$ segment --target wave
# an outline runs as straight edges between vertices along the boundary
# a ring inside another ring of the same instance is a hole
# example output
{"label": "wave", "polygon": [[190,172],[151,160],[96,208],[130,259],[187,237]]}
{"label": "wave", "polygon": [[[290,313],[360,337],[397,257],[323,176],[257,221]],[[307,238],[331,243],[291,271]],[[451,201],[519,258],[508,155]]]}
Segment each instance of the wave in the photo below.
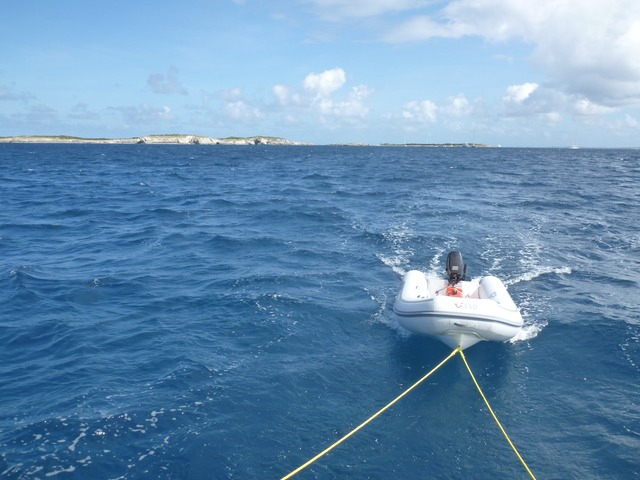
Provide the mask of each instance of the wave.
{"label": "wave", "polygon": [[376,256],[383,264],[389,267],[402,278],[409,269],[410,259],[414,255],[414,251],[407,245],[414,235],[411,229],[408,227],[406,222],[403,222],[382,233],[383,242],[389,245],[391,253],[377,253]]}
{"label": "wave", "polygon": [[528,341],[538,336],[538,335],[548,324],[548,322],[544,321],[543,322],[535,323],[523,326],[517,335],[508,340],[509,343],[514,344],[519,342]]}
{"label": "wave", "polygon": [[399,256],[390,256],[382,254],[376,254],[376,257],[385,265],[393,270],[397,274],[402,277],[406,274],[407,270],[405,267],[407,263],[407,260]]}
{"label": "wave", "polygon": [[571,274],[573,270],[569,267],[564,266],[562,267],[540,267],[528,272],[526,272],[518,276],[504,281],[505,285],[509,286],[517,284],[523,282],[530,281],[541,276],[549,274],[566,275]]}
{"label": "wave", "polygon": [[377,310],[371,315],[370,319],[371,323],[380,324],[384,325],[397,333],[402,338],[407,338],[411,336],[410,332],[402,327],[399,323],[396,316],[391,314],[392,309],[391,305],[395,297],[396,296],[389,291],[375,291],[365,288],[366,293],[370,296],[371,300],[378,304]]}

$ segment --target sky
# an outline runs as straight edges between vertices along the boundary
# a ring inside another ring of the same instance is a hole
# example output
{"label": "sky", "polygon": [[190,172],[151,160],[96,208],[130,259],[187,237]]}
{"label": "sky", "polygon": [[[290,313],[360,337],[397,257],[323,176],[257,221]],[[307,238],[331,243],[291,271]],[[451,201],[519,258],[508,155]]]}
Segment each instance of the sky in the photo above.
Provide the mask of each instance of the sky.
{"label": "sky", "polygon": [[66,135],[97,138],[132,137],[154,134],[189,134],[216,137],[267,135],[316,144],[351,143],[476,143],[521,147],[640,147],[640,0],[271,0],[93,1],[3,0],[0,29],[0,136],[31,135]]}

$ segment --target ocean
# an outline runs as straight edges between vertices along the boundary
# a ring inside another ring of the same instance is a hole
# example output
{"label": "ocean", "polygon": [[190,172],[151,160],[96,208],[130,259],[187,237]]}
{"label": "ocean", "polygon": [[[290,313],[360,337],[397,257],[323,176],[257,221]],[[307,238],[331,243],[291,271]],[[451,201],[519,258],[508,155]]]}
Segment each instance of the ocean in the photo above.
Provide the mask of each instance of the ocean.
{"label": "ocean", "polygon": [[[404,272],[414,268],[443,277],[447,252],[461,250],[472,277],[493,274],[504,280],[526,323],[519,336],[505,343],[482,342],[465,351],[466,358],[502,425],[535,476],[540,479],[640,479],[640,150],[303,146],[240,146],[3,144],[0,148],[0,473],[2,479],[280,479],[342,437],[409,387],[451,353],[443,343],[402,330],[391,309]],[[530,478],[488,411],[458,354],[416,389],[352,437],[293,477],[302,479]]]}

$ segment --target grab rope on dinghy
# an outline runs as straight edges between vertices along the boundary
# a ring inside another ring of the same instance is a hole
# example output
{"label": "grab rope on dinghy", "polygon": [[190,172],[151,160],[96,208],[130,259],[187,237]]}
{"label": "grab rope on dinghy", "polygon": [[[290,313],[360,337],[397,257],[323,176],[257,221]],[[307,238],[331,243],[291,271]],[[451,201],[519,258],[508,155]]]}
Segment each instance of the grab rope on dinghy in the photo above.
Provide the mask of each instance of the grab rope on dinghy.
{"label": "grab rope on dinghy", "polygon": [[520,454],[502,426],[479,385],[468,363],[461,347],[457,347],[442,361],[438,365],[389,403],[358,426],[318,454],[282,478],[281,480],[288,480],[315,462],[323,456],[331,451],[363,428],[417,387],[439,369],[447,362],[459,352],[469,373],[476,387],[495,421],[511,447],[522,464],[532,479],[536,480],[536,478]]}

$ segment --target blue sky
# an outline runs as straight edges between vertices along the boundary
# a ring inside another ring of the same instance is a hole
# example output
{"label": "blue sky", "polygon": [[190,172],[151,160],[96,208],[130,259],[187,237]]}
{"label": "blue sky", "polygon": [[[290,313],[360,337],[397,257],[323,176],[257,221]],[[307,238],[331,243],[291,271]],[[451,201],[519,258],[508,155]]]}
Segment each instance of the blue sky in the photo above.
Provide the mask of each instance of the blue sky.
{"label": "blue sky", "polygon": [[631,0],[196,0],[143,2],[114,0],[108,2],[23,0],[4,3],[0,31],[0,136],[61,134],[89,137],[131,137],[160,133],[188,133],[215,137],[269,135],[318,144],[351,142],[376,143],[422,143],[473,142],[507,146],[566,146],[575,142],[585,147],[640,147],[640,1]]}

